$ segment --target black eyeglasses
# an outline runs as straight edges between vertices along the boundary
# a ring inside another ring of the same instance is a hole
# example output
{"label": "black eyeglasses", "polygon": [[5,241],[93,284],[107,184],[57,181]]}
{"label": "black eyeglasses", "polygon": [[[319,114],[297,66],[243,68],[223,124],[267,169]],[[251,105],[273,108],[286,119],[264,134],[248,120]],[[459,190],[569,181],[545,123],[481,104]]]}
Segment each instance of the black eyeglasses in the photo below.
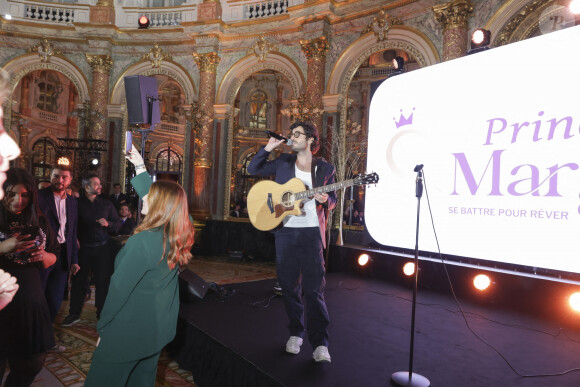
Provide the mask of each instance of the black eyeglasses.
{"label": "black eyeglasses", "polygon": [[295,138],[299,138],[300,135],[304,135],[307,136],[306,134],[298,131],[294,132],[290,135]]}

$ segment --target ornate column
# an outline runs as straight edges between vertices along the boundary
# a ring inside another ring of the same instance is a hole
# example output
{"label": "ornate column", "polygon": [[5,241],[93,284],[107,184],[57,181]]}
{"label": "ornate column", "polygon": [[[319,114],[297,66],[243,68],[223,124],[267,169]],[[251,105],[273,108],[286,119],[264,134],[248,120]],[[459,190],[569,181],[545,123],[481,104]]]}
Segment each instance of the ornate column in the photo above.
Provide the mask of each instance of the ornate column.
{"label": "ornate column", "polygon": [[464,56],[467,52],[468,36],[467,26],[469,18],[473,12],[473,6],[470,0],[453,0],[455,1],[440,5],[433,6],[434,15],[436,20],[443,25],[443,41],[444,45],[443,54],[443,60],[446,61]]}
{"label": "ornate column", "polygon": [[284,86],[282,85],[277,85],[276,112],[276,123],[275,130],[278,132],[283,132],[282,123],[282,112],[281,112],[283,105],[283,94]]}
{"label": "ornate column", "polygon": [[109,74],[113,64],[112,58],[108,55],[87,55],[86,56],[88,62],[91,67],[92,71],[91,105],[94,110],[101,114],[102,118],[96,120],[93,126],[89,128],[88,138],[102,140],[106,140],[107,134],[106,126],[107,116],[107,109],[109,90]]}
{"label": "ornate column", "polygon": [[200,80],[198,104],[200,112],[204,119],[195,127],[195,132],[193,137],[194,157],[194,170],[193,195],[191,202],[191,211],[194,216],[204,219],[210,215],[210,199],[213,191],[211,174],[212,162],[213,140],[213,128],[214,108],[216,88],[216,73],[220,58],[215,52],[203,54],[194,53],[193,57],[200,71]]}
{"label": "ornate column", "polygon": [[[308,67],[307,74],[306,99],[313,107],[323,108],[322,97],[324,93],[326,56],[329,51],[329,45],[325,36],[307,41],[300,41],[301,48],[307,58]],[[313,120],[321,134],[322,129],[322,114]]]}
{"label": "ornate column", "polygon": [[114,0],[99,0],[95,6],[91,6],[90,9],[89,19],[91,24],[106,24],[115,25],[115,17]]}
{"label": "ornate column", "polygon": [[30,159],[31,153],[29,150],[29,134],[31,133],[31,129],[24,127],[21,122],[19,125],[20,138],[19,139],[19,146],[21,150],[21,156],[16,160],[17,166],[25,169],[30,171]]}
{"label": "ornate column", "polygon": [[20,108],[19,110],[22,115],[30,116],[31,112],[29,101],[30,95],[30,76],[26,76],[22,78],[21,96],[20,103]]}
{"label": "ornate column", "polygon": [[216,0],[203,0],[203,2],[198,5],[198,14],[197,21],[205,21],[221,19],[222,14],[222,10],[220,1]]}

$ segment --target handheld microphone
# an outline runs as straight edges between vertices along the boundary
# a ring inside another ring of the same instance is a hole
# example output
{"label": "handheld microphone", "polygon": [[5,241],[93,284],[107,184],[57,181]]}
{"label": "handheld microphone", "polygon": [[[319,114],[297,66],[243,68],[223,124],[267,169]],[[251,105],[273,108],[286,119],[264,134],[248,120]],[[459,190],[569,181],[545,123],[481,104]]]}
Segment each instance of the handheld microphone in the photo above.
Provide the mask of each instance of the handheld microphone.
{"label": "handheld microphone", "polygon": [[292,145],[292,140],[285,137],[283,137],[283,136],[268,130],[263,131],[270,137],[276,138],[276,139],[280,140],[284,140],[286,145]]}

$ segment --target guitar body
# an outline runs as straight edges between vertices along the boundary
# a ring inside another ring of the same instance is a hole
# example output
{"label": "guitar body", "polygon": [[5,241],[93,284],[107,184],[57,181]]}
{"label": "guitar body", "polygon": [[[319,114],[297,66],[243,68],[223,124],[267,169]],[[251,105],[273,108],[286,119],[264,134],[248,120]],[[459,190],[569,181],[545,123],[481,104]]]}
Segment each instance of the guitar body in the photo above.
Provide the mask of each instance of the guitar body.
{"label": "guitar body", "polygon": [[264,231],[271,230],[278,226],[287,215],[301,215],[304,213],[302,209],[302,200],[294,200],[294,193],[304,191],[306,188],[303,182],[298,178],[294,178],[282,185],[272,181],[261,181],[255,184],[250,190],[247,197],[247,203],[248,213],[251,223],[258,229]]}

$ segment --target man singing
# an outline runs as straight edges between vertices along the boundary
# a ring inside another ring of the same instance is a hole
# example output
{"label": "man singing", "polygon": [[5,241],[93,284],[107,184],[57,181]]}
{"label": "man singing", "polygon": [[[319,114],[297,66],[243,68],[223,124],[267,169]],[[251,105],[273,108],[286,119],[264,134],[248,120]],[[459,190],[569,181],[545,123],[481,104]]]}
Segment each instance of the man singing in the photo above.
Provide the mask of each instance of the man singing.
{"label": "man singing", "polygon": [[[299,353],[307,329],[309,341],[314,349],[313,358],[316,362],[331,362],[328,350],[328,330],[329,318],[324,298],[325,274],[323,251],[325,246],[326,213],[336,205],[336,195],[334,191],[328,193],[316,194],[309,200],[304,201],[305,216],[288,215],[283,221],[283,226],[275,233],[277,275],[282,291],[282,295],[289,321],[288,327],[290,336],[286,345],[286,352],[294,354]],[[283,184],[296,176],[308,187],[318,187],[334,183],[335,168],[323,159],[313,157],[320,147],[319,134],[314,126],[305,122],[296,122],[291,127],[292,149],[296,154],[282,154],[276,160],[267,161],[271,151],[281,145],[286,140],[279,140],[272,137],[266,146],[260,149],[248,166],[249,173],[253,175],[269,176],[274,175],[276,183]],[[304,306],[302,301],[301,293],[304,294],[306,308],[306,330],[304,325]]]}

